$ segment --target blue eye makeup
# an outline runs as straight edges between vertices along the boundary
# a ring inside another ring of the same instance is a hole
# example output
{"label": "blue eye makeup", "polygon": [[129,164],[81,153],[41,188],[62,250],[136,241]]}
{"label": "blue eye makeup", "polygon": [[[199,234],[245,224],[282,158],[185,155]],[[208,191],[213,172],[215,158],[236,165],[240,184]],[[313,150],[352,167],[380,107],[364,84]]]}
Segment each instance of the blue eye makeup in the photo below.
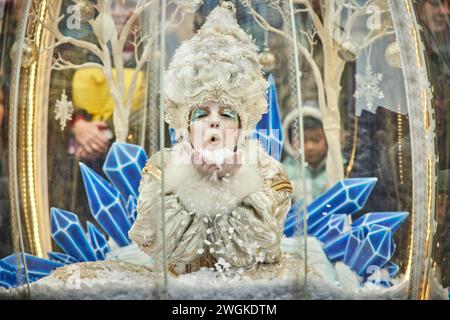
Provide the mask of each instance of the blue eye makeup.
{"label": "blue eye makeup", "polygon": [[238,116],[236,112],[233,109],[229,108],[224,108],[221,112],[221,116],[222,116],[229,119],[234,121],[238,121]]}
{"label": "blue eye makeup", "polygon": [[191,122],[196,121],[207,116],[208,116],[208,112],[205,109],[201,108],[195,108],[191,115]]}

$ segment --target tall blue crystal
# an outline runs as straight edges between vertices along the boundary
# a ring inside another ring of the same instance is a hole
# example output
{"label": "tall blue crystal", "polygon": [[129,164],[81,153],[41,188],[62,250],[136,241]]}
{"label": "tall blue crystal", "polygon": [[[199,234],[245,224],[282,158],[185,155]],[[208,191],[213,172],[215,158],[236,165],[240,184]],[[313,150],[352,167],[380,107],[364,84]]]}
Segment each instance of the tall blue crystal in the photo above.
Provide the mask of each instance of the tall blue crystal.
{"label": "tall blue crystal", "polygon": [[94,250],[95,255],[98,260],[104,260],[106,255],[110,250],[109,246],[108,245],[107,240],[103,233],[96,228],[92,223],[88,222],[87,223],[87,227],[89,240]]}
{"label": "tall blue crystal", "polygon": [[315,235],[319,240],[325,243],[330,241],[336,238],[344,233],[344,229],[348,227],[347,216],[342,214],[329,214],[330,217],[327,223],[321,228],[316,230]]}
{"label": "tall blue crystal", "polygon": [[388,261],[383,267],[384,270],[385,268],[388,272],[390,276],[390,277],[394,277],[399,273],[400,269],[398,265],[390,261]]}
{"label": "tall blue crystal", "polygon": [[126,210],[122,204],[120,193],[104,179],[88,167],[82,163],[80,163],[80,167],[82,174],[84,184],[92,214],[97,221],[107,234],[120,246],[125,246],[130,244],[131,242],[128,236],[128,232],[131,227],[131,224],[127,216]]}
{"label": "tall blue crystal", "polygon": [[143,148],[137,145],[114,142],[111,147],[106,158],[103,168],[105,174],[115,187],[122,195],[125,200],[131,195],[138,197],[138,189],[141,178],[141,173],[148,159],[146,154]]}
{"label": "tall blue crystal", "polygon": [[47,252],[48,256],[51,260],[59,262],[66,265],[78,262],[75,258],[67,254],[62,253],[58,252]]}
{"label": "tall blue crystal", "polygon": [[[41,258],[25,253],[24,255],[25,257],[28,275],[30,281],[32,282],[37,280],[50,274],[55,269],[63,266],[63,264],[61,263]],[[23,275],[25,271],[22,254],[13,254],[1,260],[1,261],[10,265],[11,266],[18,266],[16,270],[18,269]]]}
{"label": "tall blue crystal", "polygon": [[374,267],[381,267],[391,259],[395,249],[392,237],[392,233],[390,228],[378,225],[371,225],[366,237],[354,254],[354,255],[349,264],[350,268],[356,272],[359,276],[367,276]]}
{"label": "tall blue crystal", "polygon": [[17,286],[17,282],[16,268],[0,260],[0,286],[5,288],[8,289]]}
{"label": "tall blue crystal", "polygon": [[352,214],[363,208],[374,187],[377,180],[376,178],[353,178],[351,179],[344,179],[337,183],[318,197],[310,204],[307,206],[308,218],[308,232],[314,232],[314,230],[320,226],[326,216],[331,213],[342,214]]}
{"label": "tall blue crystal", "polygon": [[131,223],[134,223],[137,217],[137,199],[134,197],[130,195],[127,201],[126,205],[127,211],[127,215]]}
{"label": "tall blue crystal", "polygon": [[52,237],[55,241],[65,252],[79,261],[96,261],[97,259],[81,225],[77,216],[71,212],[56,208],[51,208],[51,227]]}
{"label": "tall blue crystal", "polygon": [[361,227],[353,228],[350,232],[346,247],[345,245],[345,248],[343,260],[347,265],[349,265],[351,260],[355,253],[358,248],[359,248],[366,237],[368,233],[368,228],[360,226]]}
{"label": "tall blue crystal", "polygon": [[282,124],[279,109],[276,87],[274,79],[272,75],[269,75],[268,80],[268,87],[267,91],[268,101],[268,112],[264,114],[258,123],[253,134],[254,138],[259,140],[267,152],[273,157],[279,161],[281,156],[283,141]]}
{"label": "tall blue crystal", "polygon": [[175,129],[171,128],[169,128],[170,135],[171,145],[174,146],[177,142],[176,134]]}
{"label": "tall blue crystal", "polygon": [[352,223],[352,227],[368,227],[371,225],[376,224],[384,226],[390,228],[393,234],[399,227],[405,221],[409,214],[408,212],[377,212],[375,213],[368,213],[364,215]]}
{"label": "tall blue crystal", "polygon": [[324,251],[331,262],[334,262],[339,261],[343,259],[345,254],[347,244],[350,236],[350,232],[347,232],[331,240],[324,244]]}

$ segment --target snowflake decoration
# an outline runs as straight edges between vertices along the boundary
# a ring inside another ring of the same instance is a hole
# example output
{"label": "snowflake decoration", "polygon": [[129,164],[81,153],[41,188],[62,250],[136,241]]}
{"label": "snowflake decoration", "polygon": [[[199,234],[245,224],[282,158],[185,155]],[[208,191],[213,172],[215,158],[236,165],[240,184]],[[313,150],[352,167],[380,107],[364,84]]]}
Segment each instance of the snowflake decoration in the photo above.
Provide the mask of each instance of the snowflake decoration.
{"label": "snowflake decoration", "polygon": [[379,86],[382,79],[382,73],[374,73],[370,64],[368,64],[365,71],[364,75],[358,74],[355,77],[357,86],[357,90],[355,92],[354,97],[359,98],[363,97],[365,100],[368,108],[371,109],[373,106],[374,98],[383,99],[384,95]]}
{"label": "snowflake decoration", "polygon": [[71,120],[74,109],[72,102],[67,99],[67,96],[64,89],[59,100],[56,101],[55,110],[55,120],[59,120],[59,123],[61,127],[61,130],[65,130],[64,129],[66,125],[68,123],[66,122]]}

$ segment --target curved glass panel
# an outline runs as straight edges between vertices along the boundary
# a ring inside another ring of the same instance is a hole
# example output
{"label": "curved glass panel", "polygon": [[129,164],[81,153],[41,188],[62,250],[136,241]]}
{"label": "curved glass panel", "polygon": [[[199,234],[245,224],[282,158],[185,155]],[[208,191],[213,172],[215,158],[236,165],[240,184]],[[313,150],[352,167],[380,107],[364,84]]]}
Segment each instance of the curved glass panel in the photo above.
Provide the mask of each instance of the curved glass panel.
{"label": "curved glass panel", "polygon": [[[295,145],[284,160],[298,186],[305,185],[304,193],[299,187],[298,192],[307,201],[309,214],[308,225],[312,271],[308,280],[316,285],[325,279],[329,282],[336,284],[336,290],[327,293],[313,292],[313,296],[351,296],[352,289],[378,287],[401,287],[404,282],[410,256],[410,237],[413,209],[411,147],[409,128],[409,115],[398,39],[396,38],[388,3],[384,1],[323,1],[320,6],[307,3],[297,6],[299,23],[299,49],[301,53],[302,73],[303,133],[306,167],[304,176],[296,168],[295,155],[299,155],[300,135],[290,134],[290,147]],[[288,114],[286,118],[287,132],[294,132],[297,118]],[[324,256],[319,249],[323,245]]]}
{"label": "curved glass panel", "polygon": [[23,43],[22,33],[24,28],[22,17],[26,15],[28,5],[23,1],[7,1],[0,3],[0,121],[0,241],[0,295],[4,294],[4,289],[19,288],[11,293],[13,297],[24,299],[30,297],[27,284],[29,280],[26,270],[27,266],[23,262],[24,254],[28,249],[25,242],[21,216],[19,211],[20,204],[15,196],[17,186],[13,178],[14,174],[14,164],[16,160],[16,148],[12,145],[16,138],[14,131],[17,125],[13,114],[17,108],[17,96],[15,79],[20,68],[16,62],[18,54],[14,48],[20,47]]}
{"label": "curved glass panel", "polygon": [[437,224],[433,240],[432,274],[430,275],[432,280],[436,280],[444,288],[450,287],[450,244],[448,235],[450,231],[450,216],[448,203],[449,191],[449,174],[450,164],[449,149],[449,116],[447,108],[450,96],[449,89],[450,73],[449,50],[450,28],[449,21],[450,5],[448,1],[420,1],[415,8],[422,31],[422,40],[426,50],[426,58],[428,62],[428,71],[430,83],[433,89],[433,97],[432,101],[436,120],[437,147],[439,156],[436,201],[436,209],[434,218]]}
{"label": "curved glass panel", "polygon": [[[181,0],[39,1],[1,2],[0,181],[0,284],[8,274],[18,281],[9,286],[25,288],[27,278],[33,295],[43,298],[79,298],[84,284],[96,289],[83,291],[84,298],[188,298],[278,299],[281,291],[286,299],[399,298],[423,297],[429,274],[447,287],[446,202],[447,198],[446,93],[446,3],[432,0],[415,5],[429,59],[423,62],[410,0],[258,1]],[[430,116],[426,66],[433,87],[435,119]],[[437,204],[433,212],[435,167],[439,168]],[[433,144],[435,120],[439,158],[436,163]],[[433,258],[430,271],[427,267],[431,245]]]}

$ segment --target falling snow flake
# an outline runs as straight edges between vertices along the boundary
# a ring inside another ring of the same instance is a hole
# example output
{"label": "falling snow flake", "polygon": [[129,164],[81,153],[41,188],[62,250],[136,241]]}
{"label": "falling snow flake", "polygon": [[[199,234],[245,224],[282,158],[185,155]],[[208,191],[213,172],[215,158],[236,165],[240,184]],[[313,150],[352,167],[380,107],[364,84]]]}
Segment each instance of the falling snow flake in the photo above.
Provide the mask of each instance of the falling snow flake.
{"label": "falling snow flake", "polygon": [[361,74],[356,74],[355,78],[356,80],[356,86],[357,88],[354,95],[355,98],[364,98],[369,109],[373,107],[373,103],[375,98],[383,99],[384,95],[382,91],[379,86],[382,79],[382,73],[374,73],[370,64],[368,64],[365,71],[363,75]]}

